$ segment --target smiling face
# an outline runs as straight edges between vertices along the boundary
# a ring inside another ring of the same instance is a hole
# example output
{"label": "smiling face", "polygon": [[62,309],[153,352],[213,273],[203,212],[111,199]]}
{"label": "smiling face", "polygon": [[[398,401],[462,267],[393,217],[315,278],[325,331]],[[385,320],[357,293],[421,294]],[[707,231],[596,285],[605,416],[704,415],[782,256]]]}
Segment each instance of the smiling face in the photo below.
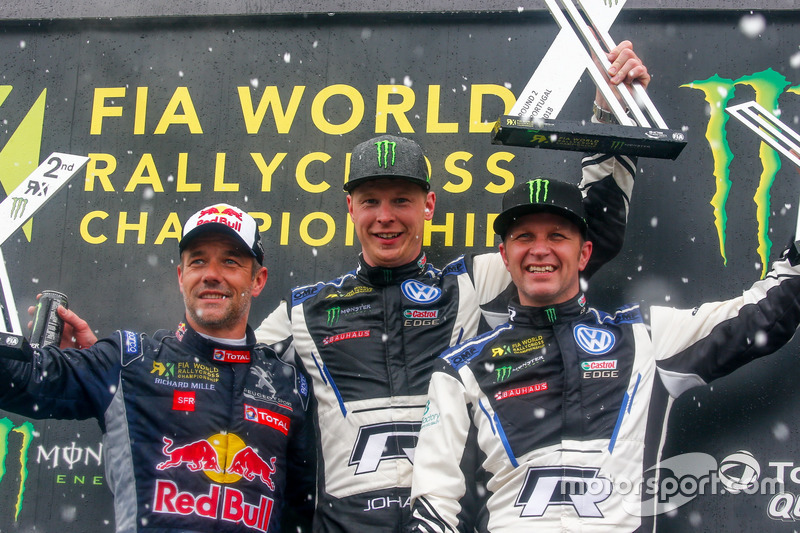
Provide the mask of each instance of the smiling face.
{"label": "smiling face", "polygon": [[520,303],[527,306],[543,307],[565,302],[577,295],[580,289],[579,280],[579,272],[585,268],[591,254],[592,243],[583,239],[577,226],[566,218],[552,213],[544,212],[522,216],[511,227],[499,247],[502,258],[518,290]]}
{"label": "smiling face", "polygon": [[435,205],[435,193],[427,192],[420,186],[403,179],[391,178],[380,178],[365,182],[353,189],[347,199],[348,209],[361,245],[364,259],[369,265],[389,268],[403,265],[415,260],[421,251],[424,223],[432,218]]}
{"label": "smiling face", "polygon": [[267,278],[267,269],[259,265],[245,247],[232,237],[219,233],[208,233],[192,239],[181,254],[181,263],[178,267],[178,278],[186,309],[186,316],[190,326],[200,333],[220,338],[239,339],[245,336],[248,315],[252,298],[261,293]]}

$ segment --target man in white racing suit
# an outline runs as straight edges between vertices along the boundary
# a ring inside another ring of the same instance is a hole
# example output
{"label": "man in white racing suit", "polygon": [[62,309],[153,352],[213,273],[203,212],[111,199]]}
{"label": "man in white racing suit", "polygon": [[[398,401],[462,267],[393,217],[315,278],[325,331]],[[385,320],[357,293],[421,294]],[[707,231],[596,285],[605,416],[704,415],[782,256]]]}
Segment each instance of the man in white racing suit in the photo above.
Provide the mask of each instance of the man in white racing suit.
{"label": "man in white racing suit", "polygon": [[781,347],[792,337],[800,321],[800,273],[796,244],[774,265],[768,275],[737,298],[685,310],[657,306],[649,308],[649,331],[638,305],[629,305],[609,314],[590,307],[579,286],[579,272],[585,268],[593,251],[579,189],[564,182],[542,178],[518,185],[504,196],[503,210],[493,225],[501,239],[500,252],[519,294],[510,305],[510,322],[444,352],[434,370],[416,452],[412,491],[415,531],[433,532],[460,531],[459,514],[466,511],[461,503],[473,473],[465,470],[460,458],[477,450],[487,479],[488,501],[477,511],[478,530],[496,533],[526,531],[651,531],[654,515],[664,511],[663,501],[643,491],[643,474],[656,463],[661,433],[672,400],[693,386],[705,384]]}

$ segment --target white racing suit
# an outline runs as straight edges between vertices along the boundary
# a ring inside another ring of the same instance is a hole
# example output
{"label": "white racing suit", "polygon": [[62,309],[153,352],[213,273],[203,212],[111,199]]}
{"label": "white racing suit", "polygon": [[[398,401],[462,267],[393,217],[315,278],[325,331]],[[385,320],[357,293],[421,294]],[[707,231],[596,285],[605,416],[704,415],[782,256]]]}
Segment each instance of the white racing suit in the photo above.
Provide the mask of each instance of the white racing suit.
{"label": "white racing suit", "polygon": [[705,384],[781,347],[791,338],[800,322],[800,275],[794,246],[785,258],[776,262],[768,275],[737,298],[686,310],[651,306],[649,332],[636,304],[609,314],[587,307],[583,295],[553,307],[533,308],[512,303],[510,322],[443,353],[433,375],[415,457],[412,497],[416,532],[458,532],[463,498],[472,473],[465,471],[460,458],[478,448],[489,496],[486,505],[478,510],[477,529],[494,533],[531,531],[609,532],[653,530],[653,516],[667,509],[642,485],[643,475],[658,461],[659,444],[672,400],[693,386]]}

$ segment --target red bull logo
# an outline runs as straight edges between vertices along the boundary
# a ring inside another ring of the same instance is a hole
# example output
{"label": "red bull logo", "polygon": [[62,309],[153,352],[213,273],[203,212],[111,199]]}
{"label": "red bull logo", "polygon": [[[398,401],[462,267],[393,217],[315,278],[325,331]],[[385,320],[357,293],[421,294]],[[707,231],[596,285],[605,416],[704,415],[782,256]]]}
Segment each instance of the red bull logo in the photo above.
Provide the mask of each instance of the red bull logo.
{"label": "red bull logo", "polygon": [[162,451],[168,459],[165,461],[156,465],[156,470],[163,470],[180,466],[185,465],[193,472],[200,470],[212,470],[216,472],[221,472],[216,451],[207,440],[199,440],[182,446],[176,447],[171,449],[173,441],[167,437],[163,437],[163,441],[165,445]]}
{"label": "red bull logo", "polygon": [[276,457],[272,457],[269,463],[265,462],[249,445],[236,454],[231,462],[231,465],[227,468],[227,472],[233,474],[241,476],[250,481],[258,477],[270,490],[274,491],[275,487],[271,477],[275,470]]}
{"label": "red bull logo", "polygon": [[[276,457],[271,457],[268,463],[251,447],[246,445],[241,438],[233,434],[217,434],[206,440],[200,440],[180,446],[173,446],[173,441],[167,437],[162,438],[165,445],[162,451],[168,459],[156,465],[156,469],[160,471],[185,466],[192,472],[202,471],[215,482],[226,484],[235,483],[243,477],[250,482],[257,477],[271,490],[275,490],[271,477],[275,470]],[[220,461],[221,457],[227,460]]]}
{"label": "red bull logo", "polygon": [[166,480],[157,480],[153,506],[153,511],[157,513],[187,515],[194,514],[198,516],[218,520],[218,519],[243,524],[258,531],[264,532],[268,531],[274,500],[262,495],[257,504],[246,503],[242,492],[231,487],[222,487],[216,484],[211,485],[208,493],[196,495],[185,491],[180,491],[178,487],[174,482]]}
{"label": "red bull logo", "polygon": [[243,213],[237,209],[224,205],[220,205],[201,210],[198,216],[197,226],[208,223],[215,222],[224,224],[230,227],[236,231],[241,231],[243,219]]}
{"label": "red bull logo", "polygon": [[207,439],[195,441],[181,446],[174,446],[173,439],[162,437],[164,444],[163,450],[166,460],[156,465],[156,469],[160,471],[184,466],[193,472],[203,471],[213,482],[206,494],[194,494],[180,490],[177,484],[170,480],[157,480],[152,510],[157,513],[192,515],[241,523],[258,531],[268,531],[274,500],[262,495],[257,503],[246,503],[244,493],[230,486],[225,487],[221,485],[234,483],[243,478],[249,482],[257,479],[271,491],[276,491],[272,476],[276,470],[276,456],[265,461],[254,448],[245,444],[241,438],[234,434],[216,434]]}

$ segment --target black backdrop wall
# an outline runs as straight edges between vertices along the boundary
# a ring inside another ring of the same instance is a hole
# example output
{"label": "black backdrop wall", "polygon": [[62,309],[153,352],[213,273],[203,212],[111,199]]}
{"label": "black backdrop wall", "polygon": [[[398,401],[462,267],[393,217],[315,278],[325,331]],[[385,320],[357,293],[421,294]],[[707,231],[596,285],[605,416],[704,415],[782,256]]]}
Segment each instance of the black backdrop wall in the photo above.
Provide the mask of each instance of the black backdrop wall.
{"label": "black backdrop wall", "polygon": [[[542,175],[578,180],[579,154],[490,145],[490,124],[510,107],[558,31],[548,12],[242,16],[0,21],[0,179],[6,196],[52,150],[91,156],[90,165],[2,247],[18,308],[23,312],[43,288],[64,291],[73,307],[103,336],[119,328],[147,331],[176,325],[183,312],[175,275],[180,221],[204,205],[221,201],[243,206],[261,221],[270,272],[267,291],[257,301],[250,324],[256,325],[291,287],[352,269],[359,247],[347,222],[343,191],[348,151],[357,143],[381,132],[406,134],[424,145],[439,203],[424,246],[437,266],[465,251],[490,251],[496,244],[486,218],[498,210],[501,195],[517,180]],[[800,64],[794,11],[776,11],[753,17],[749,11],[660,11],[624,9],[610,32],[617,40],[630,39],[654,76],[649,92],[671,128],[685,128],[691,141],[677,161],[640,160],[624,252],[592,280],[589,291],[593,305],[608,308],[636,300],[684,307],[733,296],[762,275],[764,262],[778,254],[794,230],[800,189],[794,165],[763,146],[752,132],[723,114],[725,105],[756,99],[794,128],[800,120]],[[800,464],[797,342],[778,353],[679,399],[670,422],[664,457],[703,452],[717,460],[722,478],[747,481],[751,468],[785,483],[746,494],[720,490],[700,495],[685,487],[688,503],[659,519],[659,530],[793,530],[800,515],[794,495],[800,493]],[[31,421],[0,411],[0,531],[113,531],[113,512],[103,470],[100,433],[95,422]],[[589,119],[594,88],[588,77],[576,88],[560,119]]]}

